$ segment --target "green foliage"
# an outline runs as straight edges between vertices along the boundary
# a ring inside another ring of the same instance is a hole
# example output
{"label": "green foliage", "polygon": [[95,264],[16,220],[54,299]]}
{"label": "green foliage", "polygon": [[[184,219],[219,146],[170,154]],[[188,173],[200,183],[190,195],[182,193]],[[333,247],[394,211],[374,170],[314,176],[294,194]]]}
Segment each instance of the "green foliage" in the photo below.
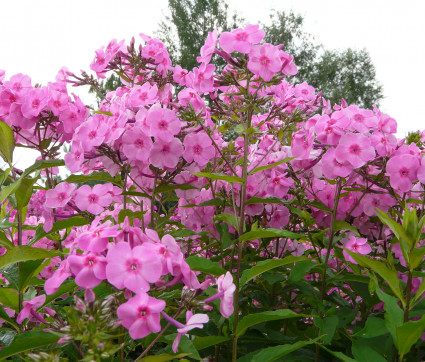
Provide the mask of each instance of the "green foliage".
{"label": "green foliage", "polygon": [[373,104],[378,104],[383,98],[383,89],[376,79],[376,71],[370,56],[366,50],[355,50],[350,48],[339,50],[330,50],[315,42],[313,36],[304,30],[304,18],[298,14],[274,11],[270,16],[270,23],[263,25],[266,35],[265,42],[273,44],[284,44],[284,51],[294,56],[294,61],[300,71],[295,77],[296,82],[306,82],[310,85],[322,91],[322,95],[333,103],[340,104],[341,98],[345,99],[348,104],[355,104],[364,108],[372,108]]}
{"label": "green foliage", "polygon": [[[179,64],[182,68],[190,70],[194,67],[199,65],[196,60],[199,53],[209,32],[217,29],[219,33],[230,30],[236,27],[241,23],[242,19],[238,18],[235,13],[230,20],[229,13],[229,7],[225,0],[169,0],[168,5],[170,13],[159,25],[158,36],[164,43],[169,51],[170,57],[174,64]],[[215,64],[219,66],[223,63]]]}

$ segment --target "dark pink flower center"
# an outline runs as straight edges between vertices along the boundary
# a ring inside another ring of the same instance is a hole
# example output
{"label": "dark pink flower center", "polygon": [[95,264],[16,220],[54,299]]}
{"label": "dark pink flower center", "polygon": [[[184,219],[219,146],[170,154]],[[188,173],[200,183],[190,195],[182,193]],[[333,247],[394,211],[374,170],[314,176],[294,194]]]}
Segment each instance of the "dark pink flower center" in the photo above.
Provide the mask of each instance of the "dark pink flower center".
{"label": "dark pink flower center", "polygon": [[358,144],[354,144],[352,145],[351,145],[349,149],[350,151],[350,153],[358,155],[360,153],[361,149]]}
{"label": "dark pink flower center", "polygon": [[96,262],[96,258],[94,257],[88,257],[86,260],[86,266],[91,267],[93,267],[94,266]]}
{"label": "dark pink flower center", "polygon": [[58,194],[58,198],[61,202],[62,201],[66,198],[66,194],[62,192]]}
{"label": "dark pink flower center", "polygon": [[160,130],[167,130],[168,128],[168,123],[164,120],[163,120],[159,122],[158,126]]}
{"label": "dark pink flower center", "polygon": [[93,139],[96,138],[97,134],[98,133],[94,130],[92,130],[88,135],[89,139]]}
{"label": "dark pink flower center", "polygon": [[400,169],[399,172],[400,176],[403,177],[408,177],[409,175],[409,169],[405,167],[404,167]]}
{"label": "dark pink flower center", "polygon": [[309,93],[307,89],[304,89],[300,92],[304,95],[308,95],[308,93]]}
{"label": "dark pink flower center", "polygon": [[193,151],[194,153],[199,155],[200,154],[202,153],[202,147],[200,145],[196,145],[194,146],[193,147]]}
{"label": "dark pink flower center", "polygon": [[260,59],[260,63],[264,66],[268,66],[270,62],[270,59],[268,57],[264,56],[263,55]]}
{"label": "dark pink flower center", "polygon": [[36,109],[37,108],[40,106],[40,100],[38,99],[34,99],[32,102],[32,108]]}
{"label": "dark pink flower center", "polygon": [[354,117],[354,120],[358,122],[362,122],[364,121],[364,117],[360,114],[356,114]]}
{"label": "dark pink flower center", "polygon": [[236,40],[241,41],[246,41],[247,37],[247,34],[245,33],[240,33],[236,35]]}
{"label": "dark pink flower center", "polygon": [[164,154],[168,154],[170,151],[170,149],[168,145],[163,145],[161,152]]}
{"label": "dark pink flower center", "polygon": [[142,317],[142,318],[146,317],[148,313],[148,309],[145,307],[139,307],[139,309],[138,309],[140,317]]}
{"label": "dark pink flower center", "polygon": [[135,143],[135,146],[138,148],[143,148],[144,144],[143,140],[141,139],[137,139]]}
{"label": "dark pink flower center", "polygon": [[94,194],[90,194],[88,197],[89,202],[92,203],[97,203],[98,199],[98,195]]}

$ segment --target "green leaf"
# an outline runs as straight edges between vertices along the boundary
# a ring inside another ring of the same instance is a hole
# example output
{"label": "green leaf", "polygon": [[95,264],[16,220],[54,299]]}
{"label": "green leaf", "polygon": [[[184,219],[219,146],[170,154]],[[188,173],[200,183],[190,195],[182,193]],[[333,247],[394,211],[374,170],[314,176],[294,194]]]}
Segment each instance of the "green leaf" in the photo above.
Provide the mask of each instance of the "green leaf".
{"label": "green leaf", "polygon": [[310,341],[300,341],[293,344],[288,344],[270,347],[263,349],[258,352],[256,351],[238,359],[237,362],[270,362],[275,361],[280,358],[306,346],[314,343],[319,339],[317,338]]}
{"label": "green leaf", "polygon": [[349,250],[346,250],[352,257],[357,263],[364,267],[370,268],[373,271],[380,275],[388,284],[393,292],[400,300],[403,304],[405,304],[401,287],[399,279],[397,273],[397,271],[389,269],[385,264],[381,262],[359,254],[353,252]]}
{"label": "green leaf", "polygon": [[384,302],[385,316],[386,327],[391,334],[393,338],[394,343],[397,343],[397,335],[396,331],[398,327],[400,327],[403,323],[404,314],[402,309],[399,307],[397,298],[396,298],[385,293],[377,286],[376,292],[380,300]]}
{"label": "green leaf", "polygon": [[73,183],[84,183],[90,181],[101,181],[115,184],[119,186],[121,186],[122,182],[121,179],[112,177],[108,172],[100,171],[99,172],[95,172],[91,173],[88,175],[70,175],[68,178],[64,180],[64,182]]}
{"label": "green leaf", "polygon": [[209,259],[197,256],[191,256],[185,259],[188,264],[192,270],[200,271],[207,274],[213,274],[211,275],[219,276],[224,274],[227,272],[216,262],[214,262]]}
{"label": "green leaf", "polygon": [[187,356],[191,354],[189,353],[180,353],[178,354],[173,355],[169,354],[165,354],[149,356],[145,357],[140,360],[142,362],[166,362],[171,361],[178,358],[182,358]]}
{"label": "green leaf", "polygon": [[[15,321],[12,320],[0,304],[0,320],[2,320],[8,323],[12,326],[17,330],[19,330],[18,326]],[[2,290],[0,287],[0,292],[1,294]]]}
{"label": "green leaf", "polygon": [[325,347],[324,345],[320,344],[319,345],[319,346],[330,354],[344,362],[360,362],[348,356],[347,357],[344,353],[337,351],[333,351]]}
{"label": "green leaf", "polygon": [[336,232],[337,231],[345,230],[352,231],[355,235],[360,236],[360,235],[356,227],[343,220],[338,220],[334,222],[333,230]]}
{"label": "green leaf", "polygon": [[293,239],[299,239],[304,237],[304,235],[297,234],[290,231],[270,228],[268,229],[259,229],[245,233],[238,238],[242,242],[263,238],[275,238],[277,237]]}
{"label": "green leaf", "polygon": [[149,356],[145,357],[140,360],[142,362],[166,362],[171,361],[178,358],[182,358],[187,356],[191,354],[189,353],[180,353],[178,354],[173,355],[169,354],[165,354]]}
{"label": "green leaf", "polygon": [[4,347],[0,352],[0,360],[2,360],[23,352],[28,351],[33,351],[38,348],[56,343],[59,339],[59,336],[49,333],[44,332],[40,330],[33,330],[16,336],[13,342],[10,346]]}
{"label": "green leaf", "polygon": [[0,256],[0,269],[4,268],[5,266],[19,262],[30,260],[33,260],[49,258],[57,256],[62,255],[62,253],[58,251],[49,250],[38,248],[34,248],[27,245],[22,246],[16,246],[13,248],[8,250],[4,255]]}
{"label": "green leaf", "polygon": [[425,317],[423,317],[417,321],[409,321],[405,323],[400,327],[396,327],[397,343],[397,348],[401,357],[401,358],[409,352],[412,347],[419,339],[422,335],[425,328]]}
{"label": "green leaf", "polygon": [[0,121],[0,155],[4,160],[6,162],[10,165],[12,165],[13,153],[13,151],[15,147],[15,142],[14,133],[10,127],[5,123],[2,121]]}
{"label": "green leaf", "polygon": [[32,245],[41,239],[51,234],[60,230],[72,227],[78,226],[82,226],[91,222],[89,220],[81,216],[74,216],[67,219],[60,220],[54,223],[52,228],[49,232],[45,232],[42,224],[37,228],[34,236],[31,240],[27,245]]}
{"label": "green leaf", "polygon": [[296,157],[288,157],[281,160],[271,164],[264,166],[258,167],[248,173],[248,175],[252,175],[254,174],[262,171],[268,169],[275,167],[284,163],[286,163],[294,159]]}
{"label": "green leaf", "polygon": [[388,362],[373,346],[369,345],[369,342],[366,338],[365,340],[361,339],[362,340],[353,340],[352,348],[352,352],[357,361],[372,362]]}
{"label": "green leaf", "polygon": [[309,259],[305,257],[301,256],[298,257],[290,255],[282,259],[270,259],[258,262],[257,265],[249,269],[243,271],[240,281],[240,289],[244,285],[249,281],[261,274],[275,268],[294,263],[299,262],[309,261]]}
{"label": "green leaf", "polygon": [[386,213],[378,209],[377,208],[376,213],[381,222],[389,227],[400,241],[404,241],[408,246],[410,250],[413,246],[414,242],[407,233],[402,226],[394,220],[389,217]]}
{"label": "green leaf", "polygon": [[238,229],[238,222],[234,214],[228,213],[222,213],[214,216],[214,221],[224,221],[228,223],[233,226],[237,231]]}
{"label": "green leaf", "polygon": [[133,211],[129,209],[124,209],[120,211],[118,215],[118,223],[122,223],[125,219],[127,217],[129,217],[129,220],[132,222],[135,218],[141,220],[143,217],[145,212],[139,211]]}
{"label": "green leaf", "polygon": [[189,184],[180,184],[176,185],[161,185],[157,187],[156,187],[154,192],[157,194],[162,193],[169,191],[173,191],[177,189],[184,190],[198,189],[199,188]]}
{"label": "green leaf", "polygon": [[424,255],[425,255],[425,246],[424,246],[417,248],[417,247],[412,249],[409,256],[410,265],[411,269],[415,269],[416,268],[422,263]]}
{"label": "green leaf", "polygon": [[17,334],[17,332],[13,331],[14,330],[4,328],[0,328],[0,346],[8,346],[12,343],[15,338],[15,337]]}
{"label": "green leaf", "polygon": [[75,284],[76,283],[72,281],[65,284],[63,284],[58,288],[57,292],[51,295],[46,295],[46,298],[45,302],[41,308],[46,305],[65,294],[67,294],[72,291],[78,288],[79,287]]}
{"label": "green leaf", "polygon": [[18,180],[7,186],[2,188],[0,194],[0,204],[4,202],[9,196],[16,192],[16,191],[19,187],[22,181],[22,177],[18,179]]}
{"label": "green leaf", "polygon": [[237,337],[241,336],[248,328],[254,325],[269,321],[285,319],[294,318],[301,318],[307,316],[303,314],[298,314],[288,309],[281,309],[281,310],[262,312],[263,313],[252,314],[246,315],[238,324],[235,333]]}
{"label": "green leaf", "polygon": [[7,249],[9,249],[14,247],[14,244],[9,240],[4,232],[0,230],[0,246],[2,246],[6,248]]}
{"label": "green leaf", "polygon": [[63,166],[65,165],[64,160],[56,159],[52,160],[38,160],[31,166],[25,170],[21,176],[22,177],[24,177],[35,171],[40,170],[47,168],[58,167]]}
{"label": "green leaf", "polygon": [[230,341],[231,339],[230,337],[222,336],[208,336],[202,337],[196,336],[195,340],[193,340],[193,344],[198,351],[227,341]]}
{"label": "green leaf", "polygon": [[18,295],[14,290],[4,287],[0,287],[0,302],[4,307],[8,307],[16,311],[18,308],[19,299]]}
{"label": "green leaf", "polygon": [[327,344],[331,343],[332,340],[336,331],[337,326],[339,321],[337,316],[336,315],[332,315],[323,319],[319,317],[314,318],[314,323],[319,329],[319,334],[322,335],[323,344],[327,345]]}
{"label": "green leaf", "polygon": [[366,321],[365,327],[360,331],[353,335],[353,337],[370,338],[372,338],[380,336],[389,333],[389,332],[386,327],[386,323],[384,319],[373,317],[369,317]]}
{"label": "green leaf", "polygon": [[195,176],[209,178],[213,180],[219,180],[226,181],[230,183],[245,183],[245,181],[243,178],[236,176],[231,176],[223,174],[217,173],[199,172],[201,173],[194,173]]}
{"label": "green leaf", "polygon": [[221,247],[225,249],[227,248],[233,244],[233,240],[229,233],[229,227],[227,223],[216,223],[215,226],[220,236]]}
{"label": "green leaf", "polygon": [[301,280],[305,275],[308,272],[317,265],[315,262],[311,261],[306,261],[304,262],[297,262],[292,269],[289,276],[288,281],[291,282],[297,282]]}
{"label": "green leaf", "polygon": [[425,277],[422,281],[422,282],[417,291],[413,300],[413,304],[422,296],[425,291]]}
{"label": "green leaf", "polygon": [[257,204],[268,204],[266,203],[275,204],[285,204],[288,202],[276,197],[252,197],[245,203],[246,205]]}
{"label": "green leaf", "polygon": [[33,186],[36,181],[40,178],[36,177],[34,178],[23,178],[19,186],[15,192],[15,195],[17,203],[16,209],[20,210],[27,205],[32,195],[33,191]]}

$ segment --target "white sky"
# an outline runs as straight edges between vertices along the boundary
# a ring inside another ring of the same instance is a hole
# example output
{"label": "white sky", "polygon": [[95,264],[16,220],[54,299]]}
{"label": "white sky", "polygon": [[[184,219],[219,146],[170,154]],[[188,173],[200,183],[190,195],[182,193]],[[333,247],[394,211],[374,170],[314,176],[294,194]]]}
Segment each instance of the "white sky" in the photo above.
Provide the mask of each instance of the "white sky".
{"label": "white sky", "polygon": [[[306,30],[327,48],[339,49],[349,47],[368,50],[375,65],[378,79],[383,85],[385,98],[381,103],[381,109],[397,120],[399,127],[398,135],[403,138],[408,130],[425,129],[425,115],[420,111],[425,102],[425,0],[419,0],[270,0],[229,0],[231,9],[236,11],[250,23],[267,20],[271,9],[290,11],[291,9],[304,16]],[[88,71],[96,49],[106,44],[113,38],[129,40],[141,32],[152,35],[167,9],[168,0],[68,0],[18,0],[8,1],[2,0],[0,18],[0,69],[6,70],[6,78],[19,72],[30,75],[33,81],[45,84],[53,79],[61,66],[66,66],[76,74],[82,69]],[[85,90],[80,89],[77,94],[86,94]]]}

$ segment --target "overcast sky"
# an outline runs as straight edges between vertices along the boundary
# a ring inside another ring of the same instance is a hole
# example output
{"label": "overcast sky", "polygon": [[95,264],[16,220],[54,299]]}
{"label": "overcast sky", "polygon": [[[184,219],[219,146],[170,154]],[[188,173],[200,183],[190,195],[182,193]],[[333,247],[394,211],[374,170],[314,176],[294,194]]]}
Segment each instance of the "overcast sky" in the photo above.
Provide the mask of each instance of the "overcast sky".
{"label": "overcast sky", "polygon": [[[425,12],[425,0],[391,0],[321,0],[229,0],[231,9],[237,11],[251,24],[261,20],[266,21],[271,10],[292,10],[305,16],[305,29],[327,48],[339,49],[349,47],[359,49],[366,48],[370,54],[377,71],[377,78],[383,85],[385,98],[381,105],[381,109],[396,119],[399,125],[398,136],[403,137],[410,130],[425,129],[425,116],[421,109],[425,102],[425,23],[423,19]],[[33,81],[45,84],[54,78],[60,67],[65,66],[77,74],[81,68],[88,71],[96,49],[106,44],[113,38],[130,40],[133,35],[137,37],[139,33],[153,34],[167,9],[168,0],[68,0],[15,0],[3,1],[0,16],[0,69],[5,69],[7,77],[20,72],[30,75]],[[86,92],[82,89],[79,94]]]}

